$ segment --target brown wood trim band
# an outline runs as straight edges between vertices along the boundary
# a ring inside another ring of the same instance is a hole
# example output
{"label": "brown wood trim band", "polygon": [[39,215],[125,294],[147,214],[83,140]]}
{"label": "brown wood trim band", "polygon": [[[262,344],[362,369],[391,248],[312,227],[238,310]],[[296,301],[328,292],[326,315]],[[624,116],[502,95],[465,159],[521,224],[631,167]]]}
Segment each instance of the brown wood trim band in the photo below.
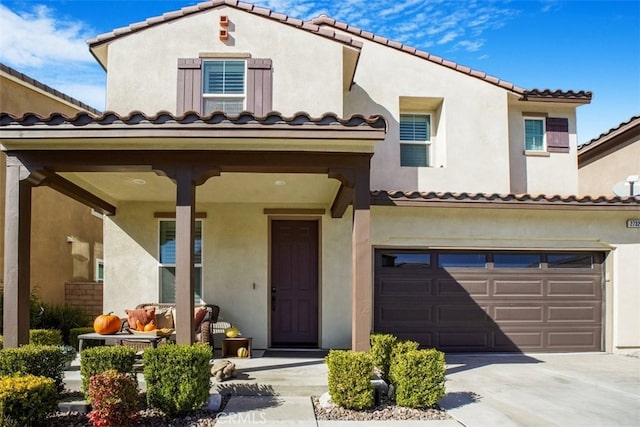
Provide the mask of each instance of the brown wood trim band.
{"label": "brown wood trim band", "polygon": [[308,208],[310,209],[300,208],[293,208],[289,209],[285,208],[264,208],[264,215],[325,215],[326,211],[325,209],[316,209]]}
{"label": "brown wood trim band", "polygon": [[[172,218],[176,218],[176,213],[174,212],[154,212],[154,218],[159,218],[161,219],[166,218],[170,219]],[[199,219],[207,218],[207,213],[205,212],[196,212],[195,217]]]}

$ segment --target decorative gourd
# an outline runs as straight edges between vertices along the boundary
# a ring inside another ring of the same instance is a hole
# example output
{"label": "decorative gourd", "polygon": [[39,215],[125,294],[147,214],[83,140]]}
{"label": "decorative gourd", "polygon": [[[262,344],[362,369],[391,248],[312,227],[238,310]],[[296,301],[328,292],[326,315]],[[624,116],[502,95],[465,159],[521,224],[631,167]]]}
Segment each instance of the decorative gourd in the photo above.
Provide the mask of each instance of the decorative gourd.
{"label": "decorative gourd", "polygon": [[144,325],[142,324],[140,320],[136,320],[136,325],[135,329],[139,331],[144,331]]}
{"label": "decorative gourd", "polygon": [[248,350],[244,347],[239,347],[237,351],[237,356],[241,358],[244,358],[248,356]]}
{"label": "decorative gourd", "polygon": [[100,334],[104,335],[113,334],[119,331],[121,327],[121,321],[119,317],[111,313],[107,314],[102,314],[96,317],[93,326],[95,331]]}
{"label": "decorative gourd", "polygon": [[236,338],[239,334],[239,330],[235,327],[232,326],[225,329],[225,333],[226,337],[231,338]]}
{"label": "decorative gourd", "polygon": [[156,330],[157,328],[153,320],[151,322],[144,326],[144,331],[146,331],[147,332]]}

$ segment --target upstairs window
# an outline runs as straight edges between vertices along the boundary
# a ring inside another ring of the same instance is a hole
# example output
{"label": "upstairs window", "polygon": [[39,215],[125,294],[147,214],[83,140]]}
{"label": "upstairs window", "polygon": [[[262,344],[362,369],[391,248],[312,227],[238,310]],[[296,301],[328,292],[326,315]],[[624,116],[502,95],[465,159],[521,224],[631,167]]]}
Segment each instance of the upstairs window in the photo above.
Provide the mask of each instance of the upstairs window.
{"label": "upstairs window", "polygon": [[245,61],[241,60],[215,60],[213,61],[204,61],[203,66],[203,110],[204,114],[208,114],[214,111],[222,111],[228,114],[237,114],[245,110],[246,89],[245,88]]}
{"label": "upstairs window", "polygon": [[400,114],[400,162],[401,166],[414,167],[423,167],[430,166],[431,136],[431,116],[427,114]]}
{"label": "upstairs window", "polygon": [[545,136],[545,119],[541,118],[524,118],[525,138],[525,151],[546,151]]}

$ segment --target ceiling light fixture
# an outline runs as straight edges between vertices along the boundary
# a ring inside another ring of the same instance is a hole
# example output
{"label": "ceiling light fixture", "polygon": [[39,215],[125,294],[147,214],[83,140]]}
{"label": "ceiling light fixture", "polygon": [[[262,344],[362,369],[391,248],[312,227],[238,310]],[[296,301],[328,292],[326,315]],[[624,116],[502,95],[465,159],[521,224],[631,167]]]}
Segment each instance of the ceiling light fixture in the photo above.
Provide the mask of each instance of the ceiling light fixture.
{"label": "ceiling light fixture", "polygon": [[134,184],[141,185],[147,184],[145,183],[147,182],[143,179],[137,178],[135,178],[131,180]]}
{"label": "ceiling light fixture", "polygon": [[276,180],[275,182],[274,180],[274,185],[278,186],[282,186],[286,185],[286,181],[282,180]]}

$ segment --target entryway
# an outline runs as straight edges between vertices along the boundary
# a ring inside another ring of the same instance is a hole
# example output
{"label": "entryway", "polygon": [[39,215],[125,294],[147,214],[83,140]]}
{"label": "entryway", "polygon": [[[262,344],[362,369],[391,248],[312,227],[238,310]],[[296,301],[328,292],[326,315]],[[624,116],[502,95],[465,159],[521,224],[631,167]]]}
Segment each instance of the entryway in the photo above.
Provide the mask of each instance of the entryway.
{"label": "entryway", "polygon": [[271,220],[271,291],[270,298],[271,320],[271,347],[305,347],[318,348],[319,306],[318,288],[319,264],[318,260],[319,236],[318,220]]}

